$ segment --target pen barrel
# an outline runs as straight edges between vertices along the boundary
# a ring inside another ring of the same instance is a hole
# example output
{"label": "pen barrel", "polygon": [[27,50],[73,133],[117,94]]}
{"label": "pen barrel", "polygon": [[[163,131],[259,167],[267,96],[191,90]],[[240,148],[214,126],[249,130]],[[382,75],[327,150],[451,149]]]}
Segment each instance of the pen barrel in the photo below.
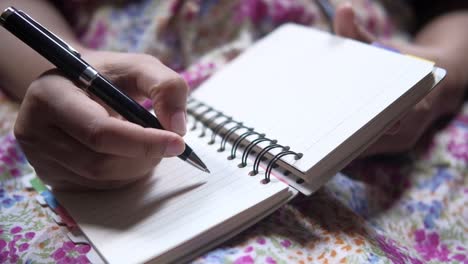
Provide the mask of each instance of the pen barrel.
{"label": "pen barrel", "polygon": [[49,35],[19,12],[13,12],[7,16],[2,26],[33,49],[57,67],[62,70],[63,73],[73,80],[78,80],[80,75],[88,66],[81,58],[65,47],[54,37]]}
{"label": "pen barrel", "polygon": [[137,124],[143,127],[148,127],[160,129],[164,129],[160,123],[156,118],[156,117],[149,112],[138,103],[116,87],[104,77],[98,74],[96,78],[92,82],[88,89],[88,91],[100,98],[105,103],[108,105],[119,114],[129,121]]}

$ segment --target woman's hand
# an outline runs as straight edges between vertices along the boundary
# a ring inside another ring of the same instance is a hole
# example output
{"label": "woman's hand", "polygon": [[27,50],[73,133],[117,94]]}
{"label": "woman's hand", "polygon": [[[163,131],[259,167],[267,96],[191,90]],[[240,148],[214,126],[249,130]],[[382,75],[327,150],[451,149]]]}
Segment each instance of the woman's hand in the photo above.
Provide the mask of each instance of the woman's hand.
{"label": "woman's hand", "polygon": [[154,103],[154,108],[162,124],[168,131],[142,127],[124,120],[94,97],[87,94],[73,83],[65,78],[56,69],[45,73],[31,84],[23,100],[15,127],[15,135],[29,161],[43,181],[57,188],[96,188],[101,189],[118,187],[135,181],[149,174],[163,157],[172,157],[181,154],[185,146],[182,137],[185,133],[186,103],[188,87],[181,77],[150,55],[90,51],[82,54],[84,58],[100,72],[137,101],[149,97]]}
{"label": "woman's hand", "polygon": [[[463,100],[463,95],[468,83],[468,78],[464,72],[468,64],[468,60],[460,56],[456,56],[460,51],[454,43],[459,43],[460,47],[465,39],[451,40],[448,42],[440,43],[431,39],[431,36],[436,34],[440,35],[439,32],[444,31],[444,26],[450,28],[448,23],[441,23],[437,20],[434,24],[430,25],[411,43],[395,43],[383,42],[384,45],[396,48],[406,54],[410,54],[436,62],[437,66],[445,68],[448,71],[445,80],[418,103],[400,120],[375,143],[364,152],[363,156],[388,153],[395,153],[404,152],[412,149],[422,135],[430,126],[435,121],[443,116],[453,114],[458,110]],[[335,32],[340,35],[358,40],[363,42],[370,43],[377,41],[382,42],[368,32],[356,21],[354,12],[349,4],[345,4],[337,9],[334,24]],[[467,19],[459,19],[458,23],[466,23]],[[455,33],[451,37],[457,37]]]}

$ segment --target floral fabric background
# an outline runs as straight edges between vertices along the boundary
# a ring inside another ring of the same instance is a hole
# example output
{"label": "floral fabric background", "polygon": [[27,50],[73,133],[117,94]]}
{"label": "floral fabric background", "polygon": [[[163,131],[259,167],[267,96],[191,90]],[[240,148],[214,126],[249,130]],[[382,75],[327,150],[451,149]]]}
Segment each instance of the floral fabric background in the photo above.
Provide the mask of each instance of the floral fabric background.
{"label": "floral fabric background", "polygon": [[[311,197],[300,196],[248,230],[193,261],[199,263],[381,263],[468,263],[468,181],[468,102],[457,116],[433,131],[415,150],[407,155],[354,162]],[[75,27],[82,41],[91,47],[98,49],[151,53],[181,73],[193,89],[257,39],[284,22],[294,22],[329,30],[329,22],[314,1],[300,0],[176,0],[158,1],[147,0],[133,2],[124,1],[119,5],[109,5],[87,1],[86,5],[75,6],[77,1],[67,1],[64,10],[74,10]],[[54,203],[53,199],[43,187],[31,186],[30,179],[32,170],[13,137],[12,130],[18,106],[1,95],[0,100],[0,263],[88,263],[95,260],[92,248],[85,243],[75,243],[66,225],[73,226],[73,222],[64,216],[60,220],[43,202]],[[354,0],[354,5],[358,11],[360,20],[369,30],[382,37],[391,38],[399,35],[380,5],[370,0]],[[342,1],[330,1],[335,5]]]}

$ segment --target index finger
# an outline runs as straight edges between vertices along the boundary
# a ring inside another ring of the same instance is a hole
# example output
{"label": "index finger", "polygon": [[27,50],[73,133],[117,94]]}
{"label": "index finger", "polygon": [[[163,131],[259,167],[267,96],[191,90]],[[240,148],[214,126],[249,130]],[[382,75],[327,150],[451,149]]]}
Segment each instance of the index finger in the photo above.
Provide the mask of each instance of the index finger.
{"label": "index finger", "polygon": [[51,81],[56,82],[56,85],[47,85],[42,87],[41,96],[47,97],[50,117],[49,121],[86,146],[97,152],[127,157],[153,157],[176,156],[183,152],[185,145],[182,138],[176,134],[168,131],[150,128],[145,128],[127,121],[111,117],[104,107],[91,99],[71,82],[57,75],[43,76],[44,81]]}

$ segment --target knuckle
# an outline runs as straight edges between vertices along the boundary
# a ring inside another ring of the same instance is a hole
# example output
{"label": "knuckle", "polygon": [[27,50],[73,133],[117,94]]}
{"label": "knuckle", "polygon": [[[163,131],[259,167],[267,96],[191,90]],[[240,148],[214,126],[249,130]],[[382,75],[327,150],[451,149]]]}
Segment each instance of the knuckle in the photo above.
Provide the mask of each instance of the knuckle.
{"label": "knuckle", "polygon": [[41,78],[32,82],[28,88],[26,93],[25,96],[24,100],[28,102],[30,106],[36,107],[42,105],[47,105],[47,97],[44,91],[48,88],[47,84],[45,84],[43,79]]}
{"label": "knuckle", "polygon": [[145,54],[136,54],[136,59],[137,59],[141,62],[151,64],[161,64],[161,61],[157,58],[151,55]]}
{"label": "knuckle", "polygon": [[187,92],[188,90],[188,86],[183,77],[182,79],[182,76],[178,74],[176,74],[170,78],[167,82],[168,86],[179,89],[183,92]]}
{"label": "knuckle", "polygon": [[188,86],[185,81],[180,75],[176,74],[175,74],[168,77],[163,80],[153,88],[151,92],[151,96],[152,98],[156,98],[159,96],[165,96],[169,93],[175,93],[177,94],[186,96],[187,95],[189,90]]}

